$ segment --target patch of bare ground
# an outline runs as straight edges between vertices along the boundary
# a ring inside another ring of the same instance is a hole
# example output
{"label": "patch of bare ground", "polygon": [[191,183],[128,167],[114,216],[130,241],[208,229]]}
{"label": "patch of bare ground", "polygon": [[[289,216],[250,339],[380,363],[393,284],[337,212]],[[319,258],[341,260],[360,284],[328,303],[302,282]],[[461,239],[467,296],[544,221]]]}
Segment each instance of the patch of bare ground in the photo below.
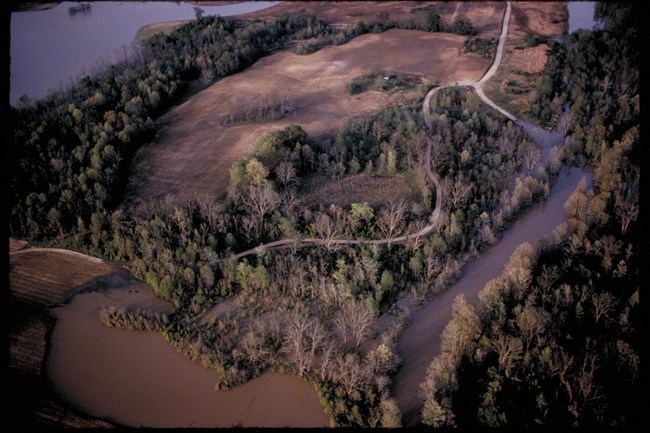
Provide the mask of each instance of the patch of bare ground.
{"label": "patch of bare ground", "polygon": [[[222,79],[161,117],[162,127],[154,141],[140,149],[136,156],[127,190],[126,204],[130,207],[141,201],[169,196],[174,200],[183,200],[198,195],[221,198],[226,192],[231,165],[246,155],[251,145],[263,132],[280,129],[290,124],[299,124],[314,138],[330,135],[341,130],[351,117],[373,113],[392,103],[398,103],[421,98],[421,91],[391,93],[370,91],[357,95],[350,95],[347,87],[353,78],[369,73],[376,66],[387,72],[416,75],[425,83],[446,83],[466,80],[477,81],[489,65],[476,54],[462,53],[464,37],[450,34],[402,30],[391,30],[381,34],[369,34],[358,37],[344,45],[327,47],[311,55],[300,56],[290,52],[282,52],[263,58],[241,73]],[[273,121],[227,127],[224,124],[229,114],[278,97],[293,107],[292,115]]]}
{"label": "patch of bare ground", "polygon": [[327,206],[334,204],[340,207],[345,207],[355,203],[361,203],[365,202],[374,207],[384,204],[392,199],[403,199],[414,198],[415,194],[404,177],[400,175],[389,177],[378,177],[362,174],[349,176],[344,179],[336,181],[320,176],[310,177],[301,187],[301,204],[307,207],[314,208],[320,205]]}
{"label": "patch of bare ground", "polygon": [[444,2],[434,2],[443,21],[446,26],[451,26],[458,15],[463,15],[470,19],[474,28],[481,37],[493,37],[498,38],[501,31],[501,22],[506,6],[505,2],[477,1],[468,2],[464,1]]}
{"label": "patch of bare ground", "polygon": [[534,37],[552,39],[561,36],[567,28],[568,22],[568,13],[565,3],[549,2],[512,2],[512,15],[509,30],[508,39],[505,45],[501,65],[494,77],[485,84],[484,90],[488,97],[518,117],[528,121],[532,120],[529,115],[530,103],[536,98],[536,82],[542,73],[548,57],[547,53],[548,45],[543,42],[536,46],[528,47],[524,37],[530,32]]}
{"label": "patch of bare ground", "polygon": [[509,30],[508,39],[512,40],[521,39],[529,32],[536,36],[547,38],[558,38],[568,29],[568,10],[565,2],[522,2],[516,1],[512,3],[511,20]]}
{"label": "patch of bare ground", "polygon": [[[13,414],[12,423],[17,427],[52,425],[59,427],[115,427],[113,423],[83,414],[59,397],[56,391],[52,389],[45,375],[45,365],[49,344],[49,337],[55,325],[55,320],[50,314],[50,308],[65,302],[72,293],[87,290],[105,289],[130,285],[135,288],[145,284],[132,279],[126,270],[115,265],[86,258],[80,255],[41,250],[11,250],[9,274],[10,294],[9,366],[11,387],[29,390],[17,392],[16,409]],[[19,246],[21,241],[14,240],[13,244]]]}

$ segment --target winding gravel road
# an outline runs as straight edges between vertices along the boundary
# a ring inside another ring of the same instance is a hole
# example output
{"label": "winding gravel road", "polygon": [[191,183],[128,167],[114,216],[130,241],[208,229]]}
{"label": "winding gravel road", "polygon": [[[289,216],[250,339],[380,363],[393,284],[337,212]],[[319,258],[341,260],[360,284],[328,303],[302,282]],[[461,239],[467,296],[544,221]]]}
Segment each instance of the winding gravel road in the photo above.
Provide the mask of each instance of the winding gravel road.
{"label": "winding gravel road", "polygon": [[425,151],[424,166],[426,175],[435,187],[436,203],[427,225],[417,232],[392,238],[376,239],[377,240],[302,238],[288,238],[260,245],[256,247],[233,255],[227,258],[216,260],[214,263],[230,260],[238,260],[246,256],[258,254],[265,251],[287,248],[299,248],[310,246],[355,245],[366,244],[375,245],[399,243],[427,235],[438,226],[442,207],[442,188],[439,180],[431,169],[432,129],[430,114],[430,101],[432,96],[442,89],[450,87],[467,86],[473,87],[481,99],[513,121],[517,118],[494,103],[483,93],[482,86],[497,71],[501,61],[508,30],[511,8],[511,3],[507,2],[502,28],[495,58],[493,63],[480,80],[473,82],[469,81],[463,82],[446,83],[430,90],[423,101],[423,110],[427,134],[427,145]]}

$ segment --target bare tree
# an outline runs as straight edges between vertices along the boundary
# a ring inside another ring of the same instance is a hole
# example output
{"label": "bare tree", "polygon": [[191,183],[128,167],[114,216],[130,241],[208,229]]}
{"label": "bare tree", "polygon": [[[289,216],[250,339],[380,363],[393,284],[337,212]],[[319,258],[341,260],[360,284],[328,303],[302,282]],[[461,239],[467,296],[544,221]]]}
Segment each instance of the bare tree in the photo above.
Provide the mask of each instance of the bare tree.
{"label": "bare tree", "polygon": [[383,137],[386,131],[385,125],[381,122],[381,121],[377,120],[372,124],[372,132],[377,144],[380,144],[381,140]]}
{"label": "bare tree", "polygon": [[335,318],[335,325],[343,337],[345,343],[350,335],[358,348],[361,345],[372,331],[372,326],[375,321],[375,317],[371,308],[361,301],[352,301],[344,305]]}
{"label": "bare tree", "polygon": [[543,334],[550,319],[549,315],[544,311],[533,306],[525,305],[523,308],[520,306],[515,307],[516,322],[521,334],[523,341],[524,350],[528,350],[534,338]]}
{"label": "bare tree", "polygon": [[309,355],[307,333],[310,326],[310,321],[305,315],[297,315],[289,318],[288,322],[285,328],[284,335],[284,339],[281,351],[285,352],[296,366],[298,376],[302,377],[309,364]]}
{"label": "bare tree", "polygon": [[445,178],[442,183],[442,189],[445,196],[452,204],[452,208],[457,208],[460,203],[465,199],[473,187],[473,183],[469,182],[465,179],[465,175],[461,172],[452,180],[449,178]]}
{"label": "bare tree", "polygon": [[521,340],[515,337],[514,337],[501,334],[491,341],[492,346],[496,351],[498,356],[499,370],[505,372],[508,377],[511,369],[520,358],[521,360],[523,346]]}
{"label": "bare tree", "polygon": [[340,231],[336,219],[334,219],[324,212],[318,214],[315,220],[314,225],[317,235],[321,239],[323,239],[326,247],[328,251],[332,250],[334,246],[333,240],[335,240],[338,236]]}
{"label": "bare tree", "polygon": [[379,213],[378,224],[381,233],[389,240],[389,244],[396,235],[403,231],[405,224],[406,205],[404,201],[400,200],[396,201],[390,201],[387,207],[382,208]]}
{"label": "bare tree", "polygon": [[629,224],[637,219],[639,211],[639,195],[638,188],[634,187],[628,187],[623,189],[623,191],[617,191],[615,195],[615,212],[621,222],[621,234],[625,234],[628,228]]}
{"label": "bare tree", "polygon": [[532,142],[527,141],[519,148],[522,162],[524,166],[527,170],[529,176],[535,167],[540,161],[542,156],[538,145]]}
{"label": "bare tree", "polygon": [[256,218],[256,225],[255,229],[256,235],[256,239],[259,240],[260,232],[263,232],[264,216],[268,213],[275,209],[279,201],[277,194],[273,190],[271,186],[266,183],[249,187],[248,193],[243,198],[244,208]]}
{"label": "bare tree", "polygon": [[242,351],[250,362],[254,365],[268,358],[269,352],[265,345],[265,339],[264,330],[256,326],[250,329],[245,335],[240,344]]}
{"label": "bare tree", "polygon": [[295,181],[296,175],[296,171],[292,162],[287,160],[279,163],[275,170],[277,176],[279,180],[282,184],[285,190],[292,186]]}
{"label": "bare tree", "polygon": [[285,329],[285,337],[283,345],[283,351],[289,355],[294,362],[298,371],[298,375],[302,376],[307,368],[313,366],[316,359],[317,353],[326,337],[326,330],[318,320],[314,318],[308,317],[303,314],[291,316]]}
{"label": "bare tree", "polygon": [[344,389],[348,395],[352,394],[354,391],[361,390],[368,380],[369,373],[367,368],[361,361],[357,355],[352,353],[348,353],[343,357],[338,357],[336,362],[337,380],[344,388]]}
{"label": "bare tree", "polygon": [[606,293],[597,293],[590,298],[594,308],[594,314],[596,323],[598,323],[601,318],[607,318],[610,312],[614,309],[615,305],[615,299],[613,295],[609,293],[605,292]]}
{"label": "bare tree", "polygon": [[322,352],[320,366],[321,380],[332,380],[333,373],[336,349],[336,345],[331,341],[325,339],[324,346]]}

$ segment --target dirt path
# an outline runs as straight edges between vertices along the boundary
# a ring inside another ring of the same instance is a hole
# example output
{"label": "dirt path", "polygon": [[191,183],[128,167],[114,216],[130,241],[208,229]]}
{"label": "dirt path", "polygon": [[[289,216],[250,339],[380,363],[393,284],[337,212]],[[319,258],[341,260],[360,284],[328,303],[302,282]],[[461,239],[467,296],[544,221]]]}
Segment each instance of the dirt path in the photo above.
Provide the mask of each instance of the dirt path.
{"label": "dirt path", "polygon": [[511,3],[507,2],[506,10],[504,16],[502,28],[494,61],[492,65],[480,80],[472,85],[480,98],[486,103],[510,119],[516,121],[516,117],[489,99],[483,92],[483,86],[497,71],[502,59],[505,43],[507,37],[511,12]]}

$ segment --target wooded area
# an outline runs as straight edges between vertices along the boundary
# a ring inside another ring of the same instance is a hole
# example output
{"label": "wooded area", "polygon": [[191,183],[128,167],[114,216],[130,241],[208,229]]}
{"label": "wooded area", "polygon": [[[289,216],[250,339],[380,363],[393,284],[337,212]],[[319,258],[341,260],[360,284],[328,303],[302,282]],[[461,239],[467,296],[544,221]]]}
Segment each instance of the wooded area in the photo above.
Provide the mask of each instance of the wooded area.
{"label": "wooded area", "polygon": [[[270,24],[201,16],[168,35],[155,35],[121,61],[82,78],[74,87],[36,102],[23,98],[9,116],[14,126],[10,170],[11,236],[47,243],[57,243],[129,265],[132,273],[175,307],[175,312],[161,316],[148,311],[103,310],[99,317],[109,326],[158,331],[183,355],[217,371],[217,388],[228,389],[270,369],[290,372],[313,383],[334,425],[399,426],[400,412],[390,393],[391,378],[400,364],[394,345],[408,314],[394,306],[400,292],[411,291],[420,303],[457,279],[463,264],[494,243],[520,211],[546,196],[557,167],[539,167],[540,148],[517,126],[483,104],[471,89],[442,89],[431,102],[431,113],[422,113],[420,107],[392,105],[371,116],[354,117],[332,140],[314,141],[298,124],[264,134],[252,145],[250,153],[232,167],[228,195],[222,202],[200,197],[183,204],[152,200],[145,208],[129,209],[120,206],[132,155],[155,134],[155,119],[180,99],[191,83],[208,83],[245,68],[264,55],[298,40],[308,44],[343,43],[357,34],[391,28],[390,17],[380,14],[374,24],[358,23],[354,29],[335,30],[310,16],[283,17]],[[594,167],[593,186],[574,193],[567,205],[571,219],[558,229],[553,247],[520,246],[501,278],[486,287],[477,307],[459,300],[443,338],[442,354],[434,360],[422,389],[425,399],[422,421],[431,425],[624,425],[635,416],[640,361],[638,257],[639,107],[637,12],[630,6],[621,10],[601,4],[597,12],[606,22],[604,31],[580,31],[552,48],[533,113],[546,125],[559,117],[566,102],[570,105],[562,162]],[[414,193],[410,200],[387,200],[383,205],[307,206],[301,203],[302,186],[313,175],[338,180],[361,173],[382,177],[405,176]],[[440,222],[434,234],[394,244],[391,239],[424,228],[436,197],[424,173],[426,132],[423,115],[432,118],[432,169],[440,178],[445,199]],[[262,243],[310,237],[324,241],[320,247],[263,250]],[[413,10],[428,31],[445,31],[434,8]],[[233,115],[233,123],[251,122],[275,113],[271,103],[269,109]],[[460,34],[474,34],[471,23],[460,15],[450,29]],[[472,38],[466,49],[490,54],[493,43]],[[386,245],[344,245],[334,240],[371,240],[388,238]],[[374,336],[378,316],[389,313],[392,322]],[[258,246],[260,253],[235,261],[233,255]],[[209,314],[216,305],[229,305],[215,316]]]}
{"label": "wooded area", "polygon": [[562,152],[565,160],[575,164],[593,166],[593,186],[584,185],[574,192],[566,204],[569,220],[557,228],[553,246],[522,244],[512,256],[504,272],[481,291],[479,304],[471,305],[458,298],[454,307],[453,317],[443,333],[441,352],[433,361],[421,389],[424,400],[422,422],[432,426],[551,426],[610,427],[641,426],[642,414],[640,371],[642,348],[640,297],[641,238],[636,223],[639,213],[639,178],[640,174],[638,36],[639,12],[635,5],[599,3],[595,12],[604,24],[602,31],[581,30],[568,36],[565,43],[553,46],[543,79],[541,106],[551,107],[539,112],[540,120],[547,123],[550,114],[569,102],[569,120]]}

